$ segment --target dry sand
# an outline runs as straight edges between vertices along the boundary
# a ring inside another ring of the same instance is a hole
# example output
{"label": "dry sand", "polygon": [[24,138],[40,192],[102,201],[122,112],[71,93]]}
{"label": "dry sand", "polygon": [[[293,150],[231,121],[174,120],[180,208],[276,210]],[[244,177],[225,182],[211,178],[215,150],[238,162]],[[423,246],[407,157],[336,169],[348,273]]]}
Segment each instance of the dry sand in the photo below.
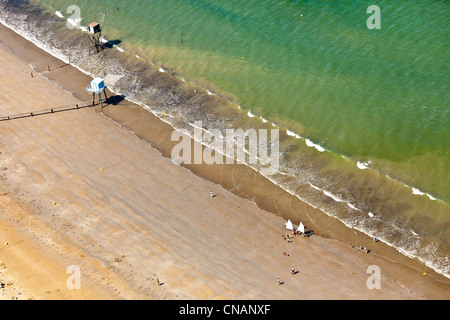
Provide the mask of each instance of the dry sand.
{"label": "dry sand", "polygon": [[[398,254],[385,259],[383,244],[360,241],[353,248],[346,242],[320,236],[320,232],[309,238],[297,237],[289,244],[282,236],[287,234],[283,218],[260,208],[254,202],[237,195],[183,167],[176,165],[148,142],[110,120],[93,108],[73,110],[0,122],[0,279],[7,283],[0,296],[4,299],[307,299],[449,299],[448,280],[420,264]],[[85,87],[86,76],[69,66],[45,72],[46,61],[39,60],[33,65],[34,77],[28,63],[33,45],[29,44],[21,46],[23,51],[16,51],[11,44],[15,36],[0,25],[0,116],[85,103],[81,97],[64,90],[58,83],[74,92],[70,86]],[[372,265],[380,266],[382,288],[369,290],[367,268]],[[81,272],[81,289],[68,289],[69,266],[78,266]],[[222,172],[203,166],[205,177],[221,176]],[[120,105],[104,108],[103,113],[114,118],[114,112],[120,112]],[[70,80],[51,81],[59,75],[71,72]],[[360,244],[370,246],[369,255],[357,248]],[[143,111],[134,106],[135,112],[143,115]],[[291,276],[291,267],[299,272]],[[235,166],[237,172],[245,169]],[[210,190],[217,196],[210,197]]]}

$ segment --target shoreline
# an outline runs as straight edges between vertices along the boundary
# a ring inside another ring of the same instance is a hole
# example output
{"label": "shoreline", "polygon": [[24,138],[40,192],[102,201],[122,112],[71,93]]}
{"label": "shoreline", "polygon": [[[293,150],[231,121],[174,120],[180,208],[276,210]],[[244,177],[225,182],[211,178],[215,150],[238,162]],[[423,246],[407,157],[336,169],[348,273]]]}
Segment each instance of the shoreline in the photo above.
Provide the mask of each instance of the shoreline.
{"label": "shoreline", "polygon": [[[300,219],[315,233],[314,237],[318,237],[323,241],[334,241],[335,245],[344,247],[351,243],[357,246],[366,246],[373,251],[367,257],[381,260],[389,265],[389,261],[397,261],[396,265],[402,266],[417,281],[423,282],[422,273],[427,272],[426,282],[428,287],[439,286],[443,282],[444,288],[449,285],[447,279],[420,263],[402,255],[393,248],[381,243],[374,245],[369,237],[355,230],[350,230],[336,219],[332,218],[302,202],[275,185],[245,165],[190,165],[185,167],[197,176],[222,186],[238,197],[252,201],[261,209],[286,220],[289,218],[295,222]],[[173,131],[172,127],[162,121],[146,110],[124,99],[116,105],[110,105],[103,108],[102,113],[108,118],[147,142],[164,157],[170,159],[170,153],[175,143],[170,140],[170,136]],[[62,66],[62,62],[27,41],[0,24],[2,32],[2,42],[14,52],[21,52],[22,58],[28,63],[32,63],[35,70],[42,74],[48,65],[55,65]],[[60,87],[72,93],[77,99],[82,100],[87,96],[84,91],[85,83],[89,83],[90,78],[72,66],[67,66],[62,70],[46,73],[45,77],[59,84]],[[427,283],[431,278],[433,283]],[[433,299],[438,297],[432,294]],[[342,239],[337,241],[332,239]]]}
{"label": "shoreline", "polygon": [[[448,278],[447,255],[444,232],[437,221],[447,221],[448,206],[443,203],[435,201],[426,201],[413,193],[409,187],[389,178],[375,170],[360,170],[355,162],[344,160],[336,162],[332,159],[335,155],[331,152],[322,153],[299,141],[297,137],[291,137],[293,133],[280,128],[280,140],[283,151],[281,164],[284,172],[268,177],[268,179],[299,199],[300,203],[305,202],[330,217],[335,217],[347,227],[346,231],[356,229],[367,235],[371,238],[375,236],[382,241],[407,256],[420,261]],[[176,73],[168,72],[161,72],[160,66],[149,61],[142,62],[129,52],[120,52],[111,48],[103,51],[97,55],[86,55],[86,48],[80,45],[85,40],[82,32],[76,30],[68,31],[64,23],[59,23],[54,13],[43,11],[41,17],[36,17],[38,21],[45,16],[52,26],[48,31],[56,38],[55,47],[42,41],[53,42],[48,36],[40,37],[29,28],[40,29],[31,19],[29,26],[21,26],[9,21],[24,37],[49,53],[67,63],[75,50],[75,62],[73,66],[89,77],[104,76],[106,82],[111,81],[115,95],[125,94],[128,101],[146,110],[157,119],[169,123],[168,130],[191,129],[197,119],[202,119],[211,125],[224,130],[229,125],[234,128],[271,128],[270,123],[266,123],[244,111],[227,96],[212,96],[202,87],[196,87],[195,83],[187,82]],[[283,217],[297,221],[298,215],[292,210],[285,208]],[[131,131],[137,132],[143,125],[133,121]],[[273,197],[265,187],[260,198]],[[118,104],[125,96],[116,96],[112,104]],[[50,65],[42,65],[41,69],[46,75]],[[65,46],[61,45],[66,37],[73,40]],[[344,240],[350,236],[341,232],[340,239]],[[434,213],[430,223],[421,223],[429,220],[429,213]],[[79,96],[83,99],[86,94],[84,90]],[[122,119],[118,117],[116,123],[123,123]],[[73,83],[64,83],[65,88]],[[329,228],[325,227],[323,232],[328,232]],[[152,128],[143,128],[146,132]],[[170,142],[166,136],[166,144]]]}

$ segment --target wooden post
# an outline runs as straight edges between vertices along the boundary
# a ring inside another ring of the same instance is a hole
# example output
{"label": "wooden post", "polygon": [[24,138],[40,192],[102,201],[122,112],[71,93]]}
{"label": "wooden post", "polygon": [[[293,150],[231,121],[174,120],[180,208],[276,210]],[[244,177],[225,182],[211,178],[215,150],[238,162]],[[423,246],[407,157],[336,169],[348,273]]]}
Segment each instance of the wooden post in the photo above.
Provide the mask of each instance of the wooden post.
{"label": "wooden post", "polygon": [[107,99],[106,90],[103,90],[105,97],[105,101],[107,104],[108,97]]}
{"label": "wooden post", "polygon": [[102,105],[101,92],[98,94],[99,96],[100,107],[102,110]]}

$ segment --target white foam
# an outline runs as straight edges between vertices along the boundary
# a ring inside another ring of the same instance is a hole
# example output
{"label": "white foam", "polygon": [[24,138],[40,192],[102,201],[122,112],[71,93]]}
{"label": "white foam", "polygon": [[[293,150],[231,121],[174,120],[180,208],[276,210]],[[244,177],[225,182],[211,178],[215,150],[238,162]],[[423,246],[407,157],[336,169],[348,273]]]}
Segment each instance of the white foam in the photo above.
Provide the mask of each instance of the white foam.
{"label": "white foam", "polygon": [[292,136],[298,139],[301,139],[301,137],[295,133],[289,130],[286,130],[287,135]]}
{"label": "white foam", "polygon": [[64,18],[64,16],[60,11],[56,11],[55,14],[57,16],[60,18]]}
{"label": "white foam", "polygon": [[164,73],[165,71],[161,66],[159,69],[159,72]]}
{"label": "white foam", "polygon": [[346,202],[346,201],[341,199],[335,195],[328,191],[323,191],[323,192],[326,196],[330,197],[334,200],[338,202]]}
{"label": "white foam", "polygon": [[[412,187],[412,192],[413,194],[421,196],[426,195],[429,199],[434,201],[438,199],[427,193],[423,192],[416,188]],[[405,186],[409,187],[406,185],[405,185]]]}
{"label": "white foam", "polygon": [[310,140],[309,139],[305,139],[306,145],[309,147],[313,147],[320,152],[324,152],[325,150],[324,148],[319,145],[314,143]]}
{"label": "white foam", "polygon": [[126,51],[125,50],[117,46],[115,46],[118,51],[122,52]]}
{"label": "white foam", "polygon": [[[345,203],[352,209],[363,212],[363,211],[359,209],[354,205],[348,201],[344,200],[330,192],[326,190],[320,188],[310,183],[309,185],[316,190],[320,191],[327,196],[331,198],[335,201],[338,202]],[[371,214],[369,211],[369,216],[371,216]]]}
{"label": "white foam", "polygon": [[248,117],[252,118],[256,116],[254,115],[253,115],[249,110],[247,114],[248,116]]}
{"label": "white foam", "polygon": [[370,161],[366,162],[362,162],[358,161],[357,163],[357,167],[362,170],[367,169],[369,169]]}

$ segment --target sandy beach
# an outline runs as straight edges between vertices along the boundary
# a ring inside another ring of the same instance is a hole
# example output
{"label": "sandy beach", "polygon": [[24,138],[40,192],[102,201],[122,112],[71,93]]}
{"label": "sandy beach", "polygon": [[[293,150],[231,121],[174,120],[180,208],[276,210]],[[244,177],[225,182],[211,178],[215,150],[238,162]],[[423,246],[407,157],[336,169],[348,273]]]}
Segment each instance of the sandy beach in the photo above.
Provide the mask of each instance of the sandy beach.
{"label": "sandy beach", "polygon": [[[84,107],[91,103],[91,96],[83,90],[91,79],[75,68],[51,56],[0,24],[0,117],[68,106],[70,110],[0,121],[0,279],[5,285],[1,290],[1,299],[205,299],[286,299],[450,299],[449,280],[417,261],[405,257],[392,248],[346,227],[289,195],[244,165],[195,165],[183,167],[174,164],[170,158],[172,129],[147,111],[126,100],[103,107]],[[289,234],[284,226],[286,209],[294,212],[315,235],[308,238],[296,236],[289,242],[281,236]],[[370,266],[377,266],[381,272],[380,289],[369,289]],[[74,268],[80,271],[81,288],[70,288],[68,281]],[[370,248],[370,253],[360,250],[359,246]]]}

